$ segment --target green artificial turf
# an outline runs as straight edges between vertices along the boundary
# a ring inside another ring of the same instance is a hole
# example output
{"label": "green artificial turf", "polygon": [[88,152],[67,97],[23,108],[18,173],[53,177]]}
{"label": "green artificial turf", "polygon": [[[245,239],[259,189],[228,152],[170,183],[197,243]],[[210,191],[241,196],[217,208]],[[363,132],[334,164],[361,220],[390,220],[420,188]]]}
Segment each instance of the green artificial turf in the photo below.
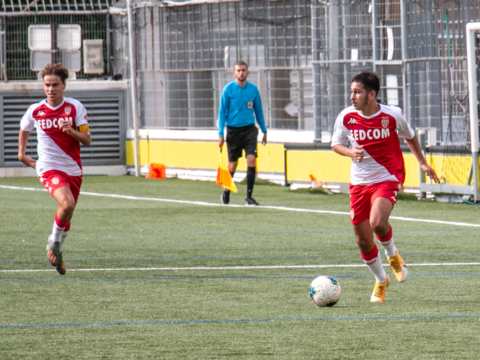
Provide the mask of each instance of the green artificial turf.
{"label": "green artificial turf", "polygon": [[[316,191],[293,191],[281,186],[264,186],[260,181],[254,189],[254,197],[264,207],[220,206],[221,188],[212,183],[174,179],[152,180],[129,176],[113,177],[86,176],[64,251],[67,274],[62,277],[47,263],[45,245],[52,227],[56,203],[48,193],[28,189],[43,189],[35,178],[1,178],[0,184],[0,359],[387,359],[476,359],[480,326],[480,289],[477,285],[480,274],[479,206],[418,201],[406,194],[399,196],[391,221],[396,245],[409,267],[409,277],[405,283],[392,282],[383,304],[369,303],[374,279],[359,257],[348,215],[349,199],[345,194],[328,194]],[[316,308],[308,297],[308,285],[318,274],[335,276],[342,286],[341,300],[333,308]],[[231,205],[243,205],[246,185],[239,183],[239,194],[231,194]]]}

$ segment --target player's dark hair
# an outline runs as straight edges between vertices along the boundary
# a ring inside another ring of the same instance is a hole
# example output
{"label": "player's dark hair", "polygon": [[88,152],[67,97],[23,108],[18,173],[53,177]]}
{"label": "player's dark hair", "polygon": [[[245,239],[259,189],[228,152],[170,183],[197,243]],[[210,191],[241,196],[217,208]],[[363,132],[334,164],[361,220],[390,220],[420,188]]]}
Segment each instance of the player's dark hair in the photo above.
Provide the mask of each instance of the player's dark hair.
{"label": "player's dark hair", "polygon": [[373,72],[365,71],[363,71],[353,77],[351,82],[353,83],[354,82],[362,84],[365,89],[366,89],[367,93],[367,94],[371,91],[375,91],[375,98],[376,98],[379,92],[380,88],[380,80],[377,74]]}
{"label": "player's dark hair", "polygon": [[41,74],[42,80],[45,76],[50,75],[55,75],[59,77],[63,83],[65,82],[68,77],[69,73],[67,68],[66,68],[60,63],[56,63],[58,64],[48,64],[41,72]]}
{"label": "player's dark hair", "polygon": [[235,66],[246,66],[246,67],[248,71],[248,65],[245,61],[241,60],[239,61],[238,61],[235,63],[233,68],[235,69]]}

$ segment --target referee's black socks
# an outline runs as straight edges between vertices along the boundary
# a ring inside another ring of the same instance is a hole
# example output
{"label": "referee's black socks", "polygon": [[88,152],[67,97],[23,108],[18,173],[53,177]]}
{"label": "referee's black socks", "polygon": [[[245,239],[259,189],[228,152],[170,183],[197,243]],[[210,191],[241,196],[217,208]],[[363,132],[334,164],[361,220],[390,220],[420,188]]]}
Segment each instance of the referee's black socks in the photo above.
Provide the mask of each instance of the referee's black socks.
{"label": "referee's black socks", "polygon": [[255,179],[256,169],[256,167],[247,167],[247,198],[251,198],[252,196]]}

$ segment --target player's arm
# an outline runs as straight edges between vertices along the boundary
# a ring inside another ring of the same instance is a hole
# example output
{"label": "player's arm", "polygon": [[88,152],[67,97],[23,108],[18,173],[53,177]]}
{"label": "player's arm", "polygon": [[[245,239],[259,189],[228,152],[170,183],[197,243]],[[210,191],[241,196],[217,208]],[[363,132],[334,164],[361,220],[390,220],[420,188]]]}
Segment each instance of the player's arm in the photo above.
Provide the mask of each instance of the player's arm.
{"label": "player's arm", "polygon": [[362,161],[365,154],[365,151],[363,150],[363,146],[359,145],[354,146],[353,148],[349,148],[346,146],[342,144],[337,144],[332,146],[332,150],[336,153],[340,155],[352,158],[355,161],[359,163]]}
{"label": "player's arm", "polygon": [[363,159],[365,155],[365,152],[362,145],[355,145],[351,148],[345,145],[349,140],[348,136],[349,130],[343,125],[344,115],[344,110],[338,116],[335,122],[334,129],[332,136],[332,141],[331,146],[333,151],[338,154],[344,156],[349,157],[356,162],[360,163]]}
{"label": "player's arm", "polygon": [[405,139],[407,145],[416,158],[422,170],[423,171],[433,180],[437,183],[441,183],[434,169],[430,167],[427,163],[422,151],[416,135],[411,139]]}
{"label": "player's arm", "polygon": [[80,126],[76,129],[71,125],[70,121],[62,121],[60,124],[60,129],[74,138],[78,141],[85,146],[89,146],[91,142],[91,139],[89,129],[87,124],[82,125]]}
{"label": "player's arm", "polygon": [[256,89],[256,95],[254,101],[253,107],[254,107],[255,116],[256,120],[264,134],[262,141],[262,145],[265,146],[267,142],[267,128],[266,128],[261,99],[258,89]]}
{"label": "player's arm", "polygon": [[262,144],[264,147],[267,143],[267,132],[265,132],[263,136],[262,143]]}
{"label": "player's arm", "polygon": [[26,149],[28,142],[28,140],[30,133],[29,131],[20,130],[19,137],[18,155],[18,159],[27,166],[31,167],[35,169],[36,161],[36,160],[30,157],[26,156]]}
{"label": "player's arm", "polygon": [[227,92],[227,88],[225,87],[222,94],[221,99],[218,117],[218,131],[219,135],[218,140],[218,145],[221,150],[225,141],[224,136],[224,129],[226,122],[226,116],[228,109],[229,104]]}

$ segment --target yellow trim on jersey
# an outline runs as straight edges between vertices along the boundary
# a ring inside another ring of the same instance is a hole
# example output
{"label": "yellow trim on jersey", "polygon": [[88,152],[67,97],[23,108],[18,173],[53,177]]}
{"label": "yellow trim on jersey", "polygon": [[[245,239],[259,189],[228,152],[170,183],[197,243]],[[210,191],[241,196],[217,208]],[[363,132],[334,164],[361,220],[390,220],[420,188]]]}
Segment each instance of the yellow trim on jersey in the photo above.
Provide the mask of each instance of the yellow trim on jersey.
{"label": "yellow trim on jersey", "polygon": [[90,133],[90,132],[88,124],[84,124],[77,127],[77,130],[82,133]]}

